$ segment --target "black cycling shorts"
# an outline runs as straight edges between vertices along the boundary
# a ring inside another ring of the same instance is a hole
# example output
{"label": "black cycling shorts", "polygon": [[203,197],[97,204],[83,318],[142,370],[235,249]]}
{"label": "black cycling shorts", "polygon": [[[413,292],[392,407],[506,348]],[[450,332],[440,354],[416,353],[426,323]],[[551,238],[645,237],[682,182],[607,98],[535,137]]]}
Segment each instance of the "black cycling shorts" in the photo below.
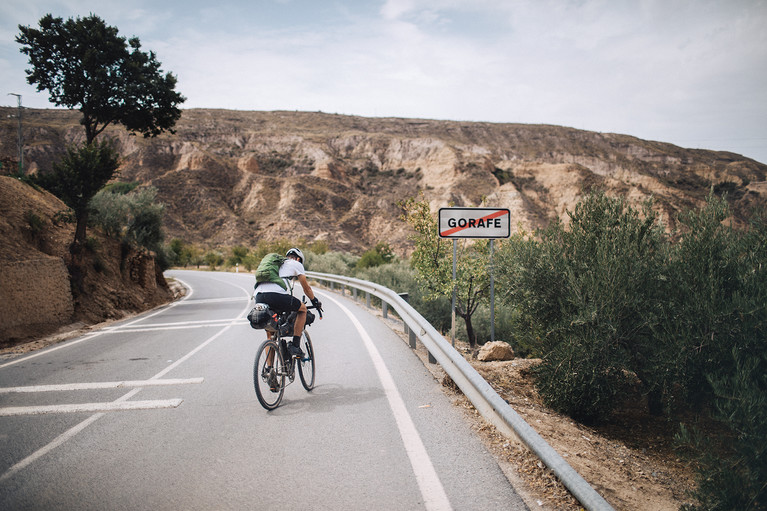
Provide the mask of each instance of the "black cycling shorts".
{"label": "black cycling shorts", "polygon": [[302,303],[299,299],[291,295],[275,292],[270,292],[260,293],[260,292],[256,294],[255,301],[258,303],[265,303],[269,305],[272,310],[278,313],[296,311],[301,307]]}

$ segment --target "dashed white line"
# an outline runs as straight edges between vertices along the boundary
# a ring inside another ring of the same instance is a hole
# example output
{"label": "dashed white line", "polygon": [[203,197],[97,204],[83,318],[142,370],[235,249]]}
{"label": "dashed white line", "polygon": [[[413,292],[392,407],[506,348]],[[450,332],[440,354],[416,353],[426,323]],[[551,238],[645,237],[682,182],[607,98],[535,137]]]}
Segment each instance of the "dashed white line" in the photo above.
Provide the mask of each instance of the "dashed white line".
{"label": "dashed white line", "polygon": [[14,407],[8,407],[0,408],[0,416],[36,415],[56,413],[99,413],[132,410],[139,410],[173,408],[177,407],[184,401],[178,398],[176,399],[115,402],[70,404]]}
{"label": "dashed white line", "polygon": [[200,377],[199,378],[177,379],[160,379],[106,382],[77,383],[10,387],[0,388],[0,394],[11,393],[27,393],[48,392],[65,391],[88,390],[140,387],[194,384],[200,384],[204,382],[204,378]]}

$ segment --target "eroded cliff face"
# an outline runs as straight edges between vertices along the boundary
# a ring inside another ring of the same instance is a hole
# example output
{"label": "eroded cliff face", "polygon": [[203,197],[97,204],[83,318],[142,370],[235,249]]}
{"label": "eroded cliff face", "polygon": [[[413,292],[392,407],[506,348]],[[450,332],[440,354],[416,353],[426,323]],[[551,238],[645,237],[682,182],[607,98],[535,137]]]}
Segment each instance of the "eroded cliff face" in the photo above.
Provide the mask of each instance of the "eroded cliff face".
{"label": "eroded cliff face", "polygon": [[[531,231],[567,214],[585,192],[597,188],[639,203],[651,197],[670,225],[680,210],[700,205],[711,188],[728,192],[737,221],[742,221],[753,207],[764,207],[767,166],[731,153],[683,149],[669,144],[645,141],[625,135],[596,133],[554,126],[455,122],[406,119],[378,119],[305,112],[250,112],[215,110],[185,110],[174,134],[148,139],[132,136],[115,127],[105,134],[116,138],[123,160],[119,179],[156,186],[159,199],[166,204],[166,228],[168,236],[206,245],[254,245],[260,240],[289,239],[326,240],[332,248],[357,252],[385,240],[401,253],[409,251],[408,228],[401,220],[398,202],[422,192],[434,209],[450,205],[506,207],[512,211],[512,224]],[[25,113],[26,162],[32,170],[46,170],[68,144],[82,138],[78,111],[32,110]],[[15,149],[15,125],[2,120],[2,156],[13,156]]]}
{"label": "eroded cliff face", "polygon": [[84,276],[81,289],[72,290],[68,268],[71,258],[69,248],[74,236],[74,225],[63,220],[58,213],[67,209],[64,203],[47,192],[36,189],[10,176],[0,176],[0,298],[0,349],[15,345],[22,340],[55,332],[60,327],[74,323],[91,324],[119,318],[157,306],[172,299],[172,293],[153,257],[145,251],[124,246],[117,240],[106,237],[96,229],[89,230],[88,235],[92,242],[83,255]]}

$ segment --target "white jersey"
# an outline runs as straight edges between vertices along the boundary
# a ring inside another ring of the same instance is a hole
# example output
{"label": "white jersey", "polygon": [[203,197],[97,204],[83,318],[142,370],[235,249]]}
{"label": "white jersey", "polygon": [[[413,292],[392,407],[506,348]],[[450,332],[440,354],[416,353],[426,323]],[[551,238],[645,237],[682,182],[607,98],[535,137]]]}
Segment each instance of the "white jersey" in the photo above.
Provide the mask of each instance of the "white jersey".
{"label": "white jersey", "polygon": [[277,284],[272,282],[265,282],[258,284],[255,290],[258,293],[262,293],[273,292],[287,294],[292,294],[293,279],[300,275],[306,274],[302,263],[294,259],[289,258],[284,261],[279,270],[279,275],[285,282],[288,289],[286,290]]}

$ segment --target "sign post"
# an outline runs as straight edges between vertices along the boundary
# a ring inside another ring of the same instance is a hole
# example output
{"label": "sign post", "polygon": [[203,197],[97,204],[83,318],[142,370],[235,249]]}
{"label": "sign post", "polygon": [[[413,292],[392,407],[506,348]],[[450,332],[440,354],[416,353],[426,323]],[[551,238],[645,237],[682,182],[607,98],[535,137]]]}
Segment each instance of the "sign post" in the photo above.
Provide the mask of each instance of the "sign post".
{"label": "sign post", "polygon": [[440,237],[453,239],[453,284],[452,307],[452,342],[455,347],[456,260],[456,247],[457,239],[465,238],[490,239],[490,257],[489,266],[490,270],[491,310],[491,341],[494,341],[495,334],[494,323],[494,276],[492,259],[493,255],[493,240],[497,238],[508,238],[510,234],[510,209],[454,207],[456,208],[443,208],[439,209],[438,228]]}

